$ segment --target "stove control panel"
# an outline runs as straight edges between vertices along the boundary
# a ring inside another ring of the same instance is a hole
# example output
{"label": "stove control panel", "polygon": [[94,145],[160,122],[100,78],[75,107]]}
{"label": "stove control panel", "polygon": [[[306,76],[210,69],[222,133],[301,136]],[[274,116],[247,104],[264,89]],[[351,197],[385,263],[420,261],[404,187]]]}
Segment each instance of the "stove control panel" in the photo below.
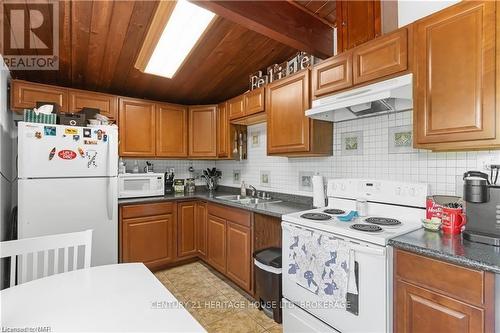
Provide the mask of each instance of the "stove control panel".
{"label": "stove control panel", "polygon": [[327,186],[327,196],[330,197],[352,199],[357,199],[362,198],[371,201],[418,207],[425,207],[426,202],[426,198],[428,194],[428,185],[423,183],[414,183],[398,182],[382,180],[352,179],[329,179]]}

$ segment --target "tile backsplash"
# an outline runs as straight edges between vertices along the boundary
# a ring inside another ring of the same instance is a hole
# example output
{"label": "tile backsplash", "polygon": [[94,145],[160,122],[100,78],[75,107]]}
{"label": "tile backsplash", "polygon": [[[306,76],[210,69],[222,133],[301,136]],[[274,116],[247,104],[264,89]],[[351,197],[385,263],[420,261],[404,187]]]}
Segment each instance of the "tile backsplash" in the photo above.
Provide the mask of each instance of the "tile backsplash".
{"label": "tile backsplash", "polygon": [[298,158],[266,156],[266,124],[248,126],[249,137],[253,140],[248,146],[248,159],[243,161],[216,161],[215,165],[222,171],[223,177],[220,184],[238,187],[241,180],[262,190],[307,195],[312,195],[306,177],[318,173],[327,178],[363,178],[386,179],[414,182],[424,182],[430,184],[430,194],[462,195],[462,174],[468,170],[481,170],[483,161],[500,163],[500,151],[445,152],[439,153],[411,148],[411,139],[412,111],[404,112],[342,122],[334,124],[334,151],[332,157]]}

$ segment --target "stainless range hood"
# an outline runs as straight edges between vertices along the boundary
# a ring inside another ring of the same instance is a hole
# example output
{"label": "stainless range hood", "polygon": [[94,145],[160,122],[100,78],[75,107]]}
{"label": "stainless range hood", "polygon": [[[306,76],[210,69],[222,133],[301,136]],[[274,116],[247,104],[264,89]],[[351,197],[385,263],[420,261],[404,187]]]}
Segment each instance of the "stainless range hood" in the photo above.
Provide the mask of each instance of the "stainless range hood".
{"label": "stainless range hood", "polygon": [[315,119],[336,122],[384,114],[391,112],[398,112],[412,109],[413,105],[412,100],[412,73],[402,76],[379,82],[318,99],[312,102],[312,108],[305,112],[306,116]]}

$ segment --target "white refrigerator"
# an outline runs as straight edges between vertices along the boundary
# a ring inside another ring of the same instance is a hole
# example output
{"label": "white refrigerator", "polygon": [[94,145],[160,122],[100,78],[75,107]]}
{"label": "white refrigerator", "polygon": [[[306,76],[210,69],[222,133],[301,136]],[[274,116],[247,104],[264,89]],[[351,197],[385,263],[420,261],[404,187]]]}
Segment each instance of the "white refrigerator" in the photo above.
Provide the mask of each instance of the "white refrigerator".
{"label": "white refrigerator", "polygon": [[117,126],[80,127],[20,122],[18,128],[18,238],[24,238],[93,229],[91,266],[118,263],[118,195],[117,191],[118,155],[118,130]]}

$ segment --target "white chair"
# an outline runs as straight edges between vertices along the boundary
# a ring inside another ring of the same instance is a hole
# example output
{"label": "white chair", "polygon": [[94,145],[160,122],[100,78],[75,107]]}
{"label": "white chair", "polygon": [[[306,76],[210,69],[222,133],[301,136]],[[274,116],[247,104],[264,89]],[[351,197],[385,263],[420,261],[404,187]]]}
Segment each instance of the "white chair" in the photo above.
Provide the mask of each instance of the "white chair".
{"label": "white chair", "polygon": [[[30,268],[32,280],[54,274],[60,273],[60,266],[63,266],[63,272],[67,272],[69,268],[69,263],[72,262],[71,270],[77,270],[77,257],[83,258],[83,268],[90,267],[91,256],[92,230],[85,230],[87,231],[51,235],[39,237],[0,242],[0,258],[6,258],[10,257],[10,287],[15,286],[16,268],[16,262],[18,267],[18,285],[28,281],[28,258],[31,257],[32,264]],[[52,258],[53,266],[52,274],[49,274],[49,258]],[[39,269],[38,265],[41,260],[41,254],[43,257],[42,264],[44,269]],[[64,252],[62,259],[59,255],[62,248]],[[71,259],[69,248],[73,248]],[[78,249],[83,247],[82,252]]]}

